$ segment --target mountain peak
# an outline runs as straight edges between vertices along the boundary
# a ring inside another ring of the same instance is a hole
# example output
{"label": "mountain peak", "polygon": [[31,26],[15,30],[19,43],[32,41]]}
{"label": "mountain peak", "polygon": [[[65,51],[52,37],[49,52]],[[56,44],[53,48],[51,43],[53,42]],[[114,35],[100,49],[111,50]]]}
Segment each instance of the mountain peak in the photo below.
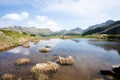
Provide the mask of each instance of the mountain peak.
{"label": "mountain peak", "polygon": [[79,29],[84,30],[79,27],[77,27],[73,29]]}
{"label": "mountain peak", "polygon": [[84,30],[79,27],[77,27],[72,29],[69,31],[78,30]]}
{"label": "mountain peak", "polygon": [[80,33],[84,30],[79,27],[76,27],[76,28],[69,30],[69,32],[76,33]]}
{"label": "mountain peak", "polygon": [[112,24],[116,21],[111,20],[108,20],[104,23],[107,24]]}

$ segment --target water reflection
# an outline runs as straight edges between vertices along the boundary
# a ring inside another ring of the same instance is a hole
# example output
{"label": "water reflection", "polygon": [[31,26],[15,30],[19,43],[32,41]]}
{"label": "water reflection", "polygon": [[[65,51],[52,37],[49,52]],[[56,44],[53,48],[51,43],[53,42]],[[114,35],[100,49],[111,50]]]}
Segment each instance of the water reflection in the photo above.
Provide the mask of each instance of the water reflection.
{"label": "water reflection", "polygon": [[48,40],[42,40],[37,44],[43,46],[49,45],[53,47],[57,45],[58,44],[64,40],[58,39],[52,39]]}
{"label": "water reflection", "polygon": [[80,39],[70,39],[73,41],[77,43],[81,42],[80,41]]}
{"label": "water reflection", "polygon": [[[17,75],[23,77],[23,80],[32,80],[30,79],[32,78],[27,76],[31,76],[29,72],[30,67],[31,67],[37,63],[51,61],[55,61],[54,58],[54,56],[66,56],[70,55],[74,57],[75,61],[75,64],[72,66],[60,66],[60,69],[56,72],[55,76],[50,80],[93,80],[93,78],[100,77],[102,76],[98,74],[98,71],[101,69],[106,69],[111,68],[111,65],[120,63],[120,57],[118,53],[120,52],[120,42],[115,42],[97,41],[98,40],[94,41],[93,39],[74,39],[70,40],[68,39],[64,40],[60,39],[51,39],[49,40],[40,40],[40,42],[38,44],[34,45],[33,42],[29,42],[30,46],[29,48],[25,48],[21,46],[2,52],[1,51],[0,58],[0,72],[3,73],[9,72]],[[21,58],[22,57],[26,57],[30,58],[33,63],[33,65],[29,65],[25,67],[19,67],[20,70],[19,71],[17,70],[15,65],[14,64],[17,59]],[[37,50],[41,47],[45,47],[47,45],[51,45],[52,47],[52,51],[45,54],[42,53]],[[71,75],[73,76],[70,76]]]}
{"label": "water reflection", "polygon": [[107,41],[97,40],[90,40],[88,43],[92,45],[93,45],[103,48],[107,51],[113,50],[117,51],[120,55],[120,42]]}
{"label": "water reflection", "polygon": [[24,48],[21,46],[7,51],[9,53],[18,54],[29,55],[30,52],[29,49]]}

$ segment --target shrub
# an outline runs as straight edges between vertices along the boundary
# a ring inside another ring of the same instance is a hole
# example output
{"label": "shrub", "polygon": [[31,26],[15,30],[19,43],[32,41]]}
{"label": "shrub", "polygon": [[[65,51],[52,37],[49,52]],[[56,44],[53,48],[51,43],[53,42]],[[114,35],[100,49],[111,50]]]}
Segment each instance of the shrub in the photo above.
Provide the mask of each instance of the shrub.
{"label": "shrub", "polygon": [[52,72],[56,71],[59,67],[59,65],[53,62],[49,61],[46,63],[39,63],[34,66],[31,68],[31,72],[35,74],[39,74],[49,72],[53,71]]}
{"label": "shrub", "polygon": [[30,61],[30,59],[26,58],[20,58],[22,59],[18,59],[16,62],[17,66],[18,65],[28,64]]}
{"label": "shrub", "polygon": [[13,80],[14,76],[11,74],[5,74],[2,76],[2,80]]}
{"label": "shrub", "polygon": [[44,74],[39,74],[38,76],[38,80],[48,80],[48,76],[47,76]]}
{"label": "shrub", "polygon": [[69,56],[65,58],[59,56],[55,58],[57,59],[56,60],[59,64],[64,65],[69,65],[74,64],[74,60],[72,56]]}

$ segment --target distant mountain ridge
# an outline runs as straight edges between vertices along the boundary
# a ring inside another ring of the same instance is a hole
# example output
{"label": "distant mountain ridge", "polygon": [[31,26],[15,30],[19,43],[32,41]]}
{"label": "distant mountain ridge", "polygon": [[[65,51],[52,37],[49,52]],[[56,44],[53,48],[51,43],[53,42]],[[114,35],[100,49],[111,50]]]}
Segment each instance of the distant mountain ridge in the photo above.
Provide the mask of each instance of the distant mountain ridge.
{"label": "distant mountain ridge", "polygon": [[47,28],[43,29],[41,29],[34,27],[27,27],[15,26],[11,26],[4,28],[1,29],[5,29],[17,31],[23,31],[27,33],[35,35],[48,36],[78,36],[83,35],[84,37],[84,35],[99,34],[120,34],[120,21],[117,21],[109,20],[103,23],[94,25],[89,27],[85,30],[82,29],[78,27],[68,30],[62,30],[54,32]]}
{"label": "distant mountain ridge", "polygon": [[67,32],[74,33],[82,33],[83,31],[84,30],[78,27],[75,28],[70,30]]}
{"label": "distant mountain ridge", "polygon": [[14,26],[9,26],[11,27],[1,28],[4,29],[18,31],[22,31],[26,32],[30,34],[41,35],[48,35],[52,33],[52,31],[51,30],[46,28],[47,29],[40,29],[33,27],[28,27]]}
{"label": "distant mountain ridge", "polygon": [[70,30],[69,30],[64,34],[62,35],[67,36],[80,36],[84,30],[78,27],[74,28]]}
{"label": "distant mountain ridge", "polygon": [[[114,31],[114,33],[118,34],[120,34],[118,30],[117,32],[116,29],[114,29],[114,27],[115,28],[120,29],[120,28],[119,24],[120,26],[120,21],[117,21],[109,20],[104,23],[99,24],[88,27],[87,29],[83,31],[82,35],[86,35],[95,34],[99,33],[97,34],[104,34],[102,33],[107,34],[112,34],[113,32],[110,32],[113,31],[112,29],[113,29],[115,30]],[[112,30],[110,31],[108,30]]]}
{"label": "distant mountain ridge", "polygon": [[68,35],[72,35],[70,34],[74,35],[78,34],[76,35],[80,34],[79,35],[81,34],[83,30],[81,28],[77,27],[73,29],[69,30],[62,30],[54,32],[49,29],[45,28],[46,29],[41,29],[33,27],[28,27],[14,26],[8,26],[10,27],[2,28],[3,29],[4,29],[16,31],[23,31],[28,33],[31,34],[39,35],[44,36],[57,36]]}
{"label": "distant mountain ridge", "polygon": [[74,28],[70,30],[61,30],[53,33],[52,35],[63,36],[72,36],[81,35],[81,34],[83,31],[84,30],[78,27],[77,27],[75,28]]}

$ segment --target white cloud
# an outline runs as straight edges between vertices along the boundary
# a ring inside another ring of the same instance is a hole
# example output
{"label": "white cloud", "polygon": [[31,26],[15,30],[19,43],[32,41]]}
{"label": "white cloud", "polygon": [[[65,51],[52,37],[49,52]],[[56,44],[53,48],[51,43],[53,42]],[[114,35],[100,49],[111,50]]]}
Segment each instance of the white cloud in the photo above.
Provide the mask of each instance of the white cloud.
{"label": "white cloud", "polygon": [[[0,23],[2,23],[2,26],[11,26],[15,25],[24,26],[30,27],[33,26],[39,28],[48,28],[52,30],[53,31],[61,30],[60,29],[60,27],[57,22],[54,21],[50,19],[46,16],[37,15],[32,17],[30,16],[32,18],[28,19],[29,15],[29,13],[25,12],[20,13],[22,14],[18,14],[14,13],[8,14],[2,17],[2,20],[1,18]],[[3,23],[7,23],[8,24],[3,24]]]}
{"label": "white cloud", "polygon": [[17,21],[21,20],[26,19],[30,16],[29,15],[27,12],[21,12],[23,13],[19,14],[14,13],[8,14],[2,17],[2,19],[8,20]]}
{"label": "white cloud", "polygon": [[47,16],[43,16],[37,15],[36,17],[37,21],[43,22],[47,20],[48,19]]}
{"label": "white cloud", "polygon": [[[9,20],[13,21],[12,24],[13,26],[16,22],[17,25],[18,21],[20,25],[22,24],[26,26],[25,24],[27,24],[29,26],[36,26],[40,28],[49,28],[53,30],[58,30],[62,28],[66,29],[70,28],[69,29],[77,26],[78,27],[84,28],[84,29],[92,25],[98,24],[99,23],[104,22],[109,19],[118,20],[120,19],[120,15],[119,17],[120,11],[120,0],[33,0],[33,1],[28,3],[29,0],[22,0],[24,1],[19,0],[15,0],[12,2],[11,2],[8,0],[1,0],[0,4],[4,6],[10,7],[11,8],[15,7],[15,9],[17,13],[17,9],[23,8],[28,11],[31,12],[30,15],[31,13],[33,17],[30,16],[30,19],[25,19],[27,15],[27,14],[14,14],[16,13],[6,15],[0,20],[4,20],[0,22],[2,22],[3,25],[3,21],[7,20],[11,21]],[[6,25],[9,25],[7,24],[12,22],[5,22]],[[38,15],[34,17],[35,14],[40,14],[40,15]],[[39,16],[41,15],[45,15],[45,14],[48,16]],[[51,17],[51,19],[47,18],[50,17]],[[60,26],[61,24],[62,26],[62,27]],[[28,13],[28,17],[29,15]],[[22,19],[21,17],[22,15]],[[35,12],[32,12],[33,11]],[[26,20],[23,20],[24,19]]]}
{"label": "white cloud", "polygon": [[36,17],[35,15],[35,20],[29,20],[27,26],[34,26],[38,28],[48,28],[52,30],[53,31],[61,30],[60,29],[60,27],[57,22],[54,21],[50,19],[49,20],[47,16],[43,16],[37,15]]}
{"label": "white cloud", "polygon": [[120,0],[60,0],[56,1],[48,2],[50,3],[46,5],[48,6],[43,10],[48,11],[53,11],[62,12],[68,14],[72,14],[78,16],[94,16],[95,14],[99,14],[103,15],[105,10],[109,10],[118,6],[120,6]]}
{"label": "white cloud", "polygon": [[[57,1],[52,1],[47,3],[47,4],[43,9],[43,11],[47,12],[51,12],[56,13],[54,12],[60,13],[64,15],[74,17],[74,19],[70,18],[71,20],[68,20],[71,22],[69,23],[70,25],[68,26],[76,24],[80,25],[78,26],[85,29],[86,28],[93,25],[104,22],[107,20],[111,19],[116,20],[116,19],[120,19],[119,15],[118,15],[120,12],[120,0],[55,0]],[[72,20],[74,20],[76,21],[77,19],[77,22],[73,23],[72,24]],[[66,22],[65,20],[62,21]]]}
{"label": "white cloud", "polygon": [[25,19],[29,17],[29,13],[25,12],[22,12],[24,13],[20,13],[22,14],[20,15],[22,19]]}

